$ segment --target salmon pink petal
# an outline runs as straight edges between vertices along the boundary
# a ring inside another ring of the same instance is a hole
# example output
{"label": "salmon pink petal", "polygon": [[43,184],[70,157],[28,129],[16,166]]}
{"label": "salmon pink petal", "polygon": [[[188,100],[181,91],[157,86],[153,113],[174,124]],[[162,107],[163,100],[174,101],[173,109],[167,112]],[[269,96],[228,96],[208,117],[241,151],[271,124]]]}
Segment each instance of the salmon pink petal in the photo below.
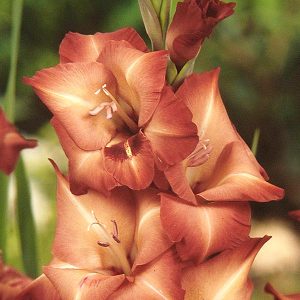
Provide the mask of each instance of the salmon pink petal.
{"label": "salmon pink petal", "polygon": [[179,163],[169,167],[165,172],[164,172],[168,181],[174,192],[175,193],[180,196],[181,199],[186,201],[190,203],[190,204],[197,205],[197,203],[195,195],[190,185],[190,183],[187,177],[186,176],[186,160],[185,162]]}
{"label": "salmon pink petal", "polygon": [[146,188],[151,184],[154,174],[154,159],[149,140],[145,136],[141,131],[139,133],[117,144],[104,148],[105,161],[104,163],[107,170],[120,184],[128,186],[129,188],[137,190]]}
{"label": "salmon pink petal", "polygon": [[161,218],[163,226],[172,242],[177,242],[176,248],[182,260],[191,260],[200,263],[210,256],[240,244],[244,241],[248,239],[248,235],[250,231],[250,225],[251,213],[249,203],[230,203],[226,202],[214,203],[199,202],[197,207],[182,203],[180,199],[166,194],[161,194]]}
{"label": "salmon pink petal", "polygon": [[258,171],[249,159],[240,140],[226,145],[219,157],[213,170],[213,174],[209,180],[203,185],[200,183],[194,188],[194,192],[206,200],[215,201],[245,201],[252,200],[262,202],[273,200],[279,200],[283,198],[284,194],[284,190],[265,181]]}
{"label": "salmon pink petal", "polygon": [[113,40],[125,40],[131,44],[132,46],[141,51],[147,51],[146,44],[136,31],[132,28],[122,28],[122,29],[109,33],[101,33],[99,32],[93,35],[85,35],[71,32],[67,33],[62,41],[59,49],[60,59],[60,63],[77,62],[92,62],[96,61],[103,48],[108,41]]}
{"label": "salmon pink petal", "polygon": [[158,104],[162,90],[165,84],[165,78],[167,63],[167,51],[158,51],[145,53],[133,48],[126,42],[120,42],[112,41],[107,43],[97,60],[102,63],[110,69],[116,78],[118,83],[118,91],[121,99],[126,101],[134,110],[135,113],[138,118],[138,126],[141,127],[150,119]]}
{"label": "salmon pink petal", "polygon": [[181,267],[176,257],[171,249],[151,263],[140,267],[137,267],[134,273],[134,282],[125,282],[115,293],[111,295],[110,299],[120,299],[124,300],[141,299],[145,299],[158,300],[165,299],[180,300],[184,298],[184,292],[180,285],[181,271]]}
{"label": "salmon pink petal", "polygon": [[169,165],[172,165],[181,161],[187,157],[192,152],[198,143],[197,128],[192,121],[192,115],[190,111],[183,102],[178,100],[175,96],[171,88],[166,86],[163,91],[160,101],[150,121],[147,125],[144,131],[146,136],[150,140],[153,151],[158,157],[158,159]]}
{"label": "salmon pink petal", "polygon": [[104,167],[104,157],[103,152],[99,150],[91,151],[84,151],[75,144],[59,121],[55,117],[51,121],[52,126],[54,127],[59,138],[59,140],[69,160],[69,174],[70,188],[73,194],[82,194],[87,193],[88,188],[98,191],[107,196],[109,195],[109,191],[118,186],[118,182],[114,178],[114,177],[107,172]]}
{"label": "salmon pink petal", "polygon": [[274,296],[274,300],[299,300],[300,298],[300,293],[298,294],[284,295],[276,290],[270,283],[267,283],[264,288],[265,292],[273,295]]}
{"label": "salmon pink petal", "polygon": [[288,214],[289,216],[299,222],[300,222],[300,210],[293,210],[295,211],[290,211]]}
{"label": "salmon pink petal", "polygon": [[62,268],[58,268],[51,266],[47,266],[49,267],[44,267],[44,272],[49,279],[59,292],[60,295],[63,300],[69,300],[80,299],[84,300],[97,299],[107,299],[114,291],[118,289],[125,279],[125,275],[122,274],[113,276],[111,275],[105,275],[98,273],[93,272],[89,272],[85,270],[75,269]]}
{"label": "salmon pink petal", "polygon": [[113,114],[112,119],[108,119],[104,111],[93,116],[90,112],[104,102],[108,103],[112,101],[103,93],[97,94],[105,83],[112,93],[115,93],[116,85],[114,77],[110,71],[105,68],[102,64],[95,62],[90,63],[78,63],[60,64],[55,67],[39,71],[31,78],[26,78],[25,83],[31,85],[37,94],[48,108],[66,129],[69,135],[79,147],[85,150],[93,150],[100,149],[106,145],[114,135],[116,130],[116,125],[119,119],[118,114]]}
{"label": "salmon pink petal", "polygon": [[18,296],[16,300],[39,300],[41,299],[41,295],[43,295],[43,300],[61,300],[60,296],[59,296],[58,292],[47,277],[43,274],[37,278],[28,285]]}
{"label": "salmon pink petal", "polygon": [[[57,207],[58,217],[55,238],[53,248],[53,254],[60,260],[71,264],[78,267],[93,270],[100,268],[108,268],[112,266],[123,269],[124,263],[124,258],[126,261],[131,248],[134,236],[135,222],[135,204],[130,191],[123,189],[115,189],[112,193],[111,197],[106,197],[101,194],[90,190],[88,194],[80,196],[76,196],[71,193],[68,183],[55,166],[57,175]],[[112,236],[117,226],[119,243]],[[106,244],[107,247],[101,246]]]}
{"label": "salmon pink petal", "polygon": [[160,217],[160,200],[158,194],[158,190],[150,188],[148,189],[134,192],[137,204],[136,230],[135,233],[135,242],[137,249],[137,255],[134,260],[133,270],[137,266],[146,264],[150,262],[159,256],[174,244],[170,241],[167,235],[164,231],[161,224]]}
{"label": "salmon pink petal", "polygon": [[186,295],[185,299],[190,300],[199,299],[199,297],[203,299],[217,299],[228,300],[237,299],[250,300],[253,288],[251,282],[248,278],[249,271],[256,255],[262,246],[271,238],[266,236],[261,238],[250,239],[237,248],[230,250],[225,250],[220,254],[199,265],[186,268],[183,272],[183,277],[182,281],[183,287],[186,291]]}
{"label": "salmon pink petal", "polygon": [[33,148],[37,146],[36,140],[30,139],[26,139],[20,135],[16,128],[7,120],[4,113],[0,107],[0,171],[2,171],[8,175],[14,170],[19,156],[20,150],[28,148]]}

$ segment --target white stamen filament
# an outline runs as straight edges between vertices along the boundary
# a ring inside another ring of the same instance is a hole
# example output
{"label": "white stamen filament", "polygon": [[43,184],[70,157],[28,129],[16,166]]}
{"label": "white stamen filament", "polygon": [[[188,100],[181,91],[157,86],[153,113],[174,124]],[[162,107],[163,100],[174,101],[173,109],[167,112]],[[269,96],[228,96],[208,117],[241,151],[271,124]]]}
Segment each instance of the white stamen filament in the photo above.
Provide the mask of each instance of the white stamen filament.
{"label": "white stamen filament", "polygon": [[122,108],[119,104],[115,97],[113,96],[107,88],[107,84],[103,84],[102,87],[97,90],[96,90],[94,94],[97,95],[102,91],[103,91],[105,95],[109,97],[112,101],[110,102],[104,102],[97,106],[91,110],[89,112],[90,115],[94,116],[98,114],[105,108],[106,110],[106,118],[111,120],[113,113],[118,111],[118,114],[132,132],[137,132],[138,128],[136,124],[127,114]]}

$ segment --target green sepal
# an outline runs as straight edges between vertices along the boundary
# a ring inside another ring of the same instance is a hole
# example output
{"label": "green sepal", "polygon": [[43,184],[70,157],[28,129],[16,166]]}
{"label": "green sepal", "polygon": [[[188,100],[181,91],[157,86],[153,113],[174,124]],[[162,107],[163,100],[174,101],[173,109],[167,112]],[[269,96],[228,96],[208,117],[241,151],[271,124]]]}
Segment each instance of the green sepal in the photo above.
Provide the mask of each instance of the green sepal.
{"label": "green sepal", "polygon": [[155,10],[157,15],[161,14],[160,13],[162,2],[164,0],[151,0],[153,7]]}
{"label": "green sepal", "polygon": [[197,56],[191,60],[186,63],[182,68],[172,83],[172,86],[176,89],[179,87],[186,77],[192,74],[193,72],[195,63]]}
{"label": "green sepal", "polygon": [[151,0],[139,0],[139,5],[144,24],[147,33],[151,41],[152,45],[152,50],[159,50],[164,49],[164,45],[161,27],[160,22],[157,15],[152,3]]}
{"label": "green sepal", "polygon": [[167,69],[167,76],[166,74],[167,81],[169,84],[173,84],[172,83],[175,79],[177,75],[178,74],[177,69],[174,63],[169,59]]}
{"label": "green sepal", "polygon": [[163,39],[164,41],[165,39],[166,34],[169,24],[170,12],[171,0],[162,0],[161,8],[159,18],[160,16],[160,22],[162,31]]}

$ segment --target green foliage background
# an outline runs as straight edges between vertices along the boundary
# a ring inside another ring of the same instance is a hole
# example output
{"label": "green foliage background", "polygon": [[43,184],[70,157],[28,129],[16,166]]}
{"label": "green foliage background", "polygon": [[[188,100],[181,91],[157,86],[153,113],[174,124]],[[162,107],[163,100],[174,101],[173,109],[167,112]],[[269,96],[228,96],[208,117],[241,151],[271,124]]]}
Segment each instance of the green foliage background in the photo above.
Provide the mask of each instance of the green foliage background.
{"label": "green foliage background", "polygon": [[[300,1],[290,0],[238,0],[235,14],[220,25],[205,43],[197,61],[196,70],[201,72],[221,65],[220,89],[230,116],[243,138],[250,146],[255,128],[260,128],[261,134],[257,157],[269,174],[272,182],[286,189],[286,200],[277,203],[253,204],[255,218],[259,220],[270,218],[286,218],[289,210],[300,208],[300,97]],[[98,31],[104,32],[112,31],[125,26],[135,27],[139,33],[146,37],[139,12],[137,0],[97,0],[82,1],[78,0],[62,0],[58,1],[42,0],[24,0],[24,7],[18,69],[17,100],[17,112],[16,116],[17,126],[24,132],[58,143],[48,124],[50,114],[29,88],[21,83],[22,76],[32,76],[36,70],[58,64],[58,45],[68,31],[92,34]],[[0,97],[4,95],[8,75],[10,52],[11,16],[11,1],[0,0]],[[40,185],[46,193],[50,195],[53,218],[45,232],[40,232],[39,241],[40,264],[46,264],[50,258],[50,247],[54,231],[55,181],[53,173],[50,166],[35,172]],[[17,254],[17,240],[12,236],[10,241],[12,251],[10,256],[13,264],[20,266]],[[300,236],[299,225],[290,221],[290,223]],[[258,293],[257,299],[270,299]],[[295,280],[300,279],[300,274],[296,274]]]}

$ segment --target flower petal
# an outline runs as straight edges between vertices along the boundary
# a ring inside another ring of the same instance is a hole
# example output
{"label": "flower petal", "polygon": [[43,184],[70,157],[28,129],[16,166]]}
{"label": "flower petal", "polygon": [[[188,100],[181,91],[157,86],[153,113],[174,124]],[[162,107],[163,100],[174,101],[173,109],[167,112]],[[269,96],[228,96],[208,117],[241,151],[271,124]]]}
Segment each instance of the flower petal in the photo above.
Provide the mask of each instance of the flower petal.
{"label": "flower petal", "polygon": [[197,205],[197,203],[195,195],[190,185],[189,179],[186,175],[186,162],[182,162],[169,167],[164,173],[174,192],[182,199],[194,205]]}
{"label": "flower petal", "polygon": [[151,148],[150,143],[142,132],[139,133],[117,144],[104,148],[105,160],[105,167],[109,173],[113,175],[116,180],[121,184],[125,185],[132,189],[138,190],[139,189],[143,189],[149,186],[152,181],[154,174],[154,160]]}
{"label": "flower petal", "polygon": [[125,40],[131,44],[132,46],[141,51],[147,51],[147,46],[143,40],[136,31],[132,28],[123,28],[114,32],[108,33],[101,33],[99,32],[93,35],[85,35],[77,33],[70,32],[66,34],[60,45],[59,51],[61,63],[76,62],[91,62],[96,61],[99,55],[107,42],[111,40]]}
{"label": "flower petal", "polygon": [[87,189],[90,188],[100,192],[107,196],[109,195],[109,191],[118,186],[118,182],[114,178],[114,177],[107,172],[104,167],[104,157],[103,152],[99,150],[91,151],[84,151],[75,144],[57,118],[53,118],[51,121],[52,126],[54,127],[59,138],[59,140],[69,160],[69,173],[70,189],[72,193],[77,195],[87,193]]}
{"label": "flower petal", "polygon": [[281,200],[284,196],[284,190],[265,181],[253,164],[248,158],[241,141],[237,141],[227,145],[223,150],[219,157],[213,170],[213,174],[207,182],[203,185],[197,184],[193,191],[206,200],[215,201],[247,201],[252,200],[260,202],[264,202],[274,200]]}
{"label": "flower petal", "polygon": [[114,291],[118,289],[125,279],[125,275],[123,274],[114,276],[110,275],[104,275],[97,273],[89,272],[85,270],[62,268],[50,266],[44,268],[44,272],[49,279],[59,292],[63,300],[69,300],[80,299],[84,300],[97,299],[107,299]]}
{"label": "flower petal", "polygon": [[31,78],[26,78],[25,83],[31,85],[37,94],[48,108],[66,129],[70,136],[79,147],[85,150],[93,150],[100,149],[107,144],[115,133],[117,125],[120,121],[119,116],[115,113],[111,119],[107,119],[104,113],[100,113],[94,116],[88,113],[103,102],[110,102],[111,100],[106,98],[105,94],[96,95],[97,90],[101,88],[103,84],[107,84],[112,93],[116,89],[116,85],[114,77],[110,71],[105,68],[101,63],[94,62],[92,63],[78,63],[60,64],[55,67],[39,71]]}
{"label": "flower petal", "polygon": [[252,284],[248,277],[250,269],[256,255],[262,246],[271,238],[266,236],[261,238],[250,239],[237,248],[230,250],[225,250],[220,254],[199,265],[186,268],[183,272],[183,279],[182,281],[183,287],[186,291],[186,295],[185,299],[192,300],[201,298],[204,299],[220,299],[224,300],[241,299],[245,300],[250,299],[252,292]]}
{"label": "flower petal", "polygon": [[136,191],[134,192],[137,204],[137,215],[136,222],[135,241],[137,249],[137,255],[134,260],[133,270],[137,266],[146,264],[150,262],[159,256],[174,244],[169,240],[169,239],[162,227],[160,219],[160,200],[158,194],[158,190],[150,188],[149,189],[140,191]]}
{"label": "flower petal", "polygon": [[138,126],[141,127],[150,119],[158,104],[162,90],[165,84],[165,78],[167,63],[167,51],[159,51],[144,53],[131,47],[128,43],[124,42],[109,41],[99,56],[98,61],[101,62],[110,69],[116,78],[118,85],[118,90],[120,97],[128,103],[134,110],[137,117],[138,115]]}
{"label": "flower petal", "polygon": [[184,292],[180,285],[181,269],[176,257],[171,249],[151,263],[137,268],[134,274],[134,282],[125,282],[110,298],[111,300],[116,299],[128,300],[137,299],[145,299],[158,300],[165,299],[180,300],[184,298]]}
{"label": "flower petal", "polygon": [[20,135],[15,127],[7,120],[3,111],[0,106],[0,171],[2,171],[8,175],[14,170],[19,156],[19,152],[23,149],[28,148],[33,148],[37,146],[36,140],[30,139],[26,139]]}
{"label": "flower petal", "polygon": [[43,300],[61,300],[60,296],[59,296],[58,292],[47,277],[43,274],[37,278],[28,285],[18,296],[16,300],[40,300],[42,294]]}
{"label": "flower petal", "polygon": [[[113,267],[122,269],[124,259],[130,252],[134,236],[135,222],[135,204],[129,191],[124,189],[115,189],[112,193],[111,197],[105,197],[101,194],[90,190],[88,194],[80,196],[73,195],[69,189],[68,183],[56,167],[57,179],[57,208],[58,216],[57,225],[53,249],[53,254],[60,260],[71,264],[80,268],[84,268],[92,270]],[[115,226],[112,220],[117,223],[120,243],[118,243],[114,240],[112,235]],[[109,243],[109,247],[101,247],[100,243]]]}
{"label": "flower petal", "polygon": [[299,300],[300,298],[300,293],[296,294],[286,295],[284,295],[276,290],[270,283],[267,283],[265,286],[264,290],[268,293],[273,295],[274,296],[274,300]]}
{"label": "flower petal", "polygon": [[191,113],[184,103],[175,98],[175,96],[171,88],[166,86],[163,91],[160,101],[150,121],[147,125],[144,131],[146,136],[150,140],[153,151],[158,157],[159,160],[161,160],[169,165],[172,165],[181,161],[187,157],[194,149],[198,143],[197,128],[193,122],[192,124],[192,115]]}
{"label": "flower petal", "polygon": [[250,225],[251,213],[249,203],[237,203],[219,202],[209,203],[203,202],[199,203],[197,207],[183,203],[177,198],[167,194],[161,194],[161,218],[163,226],[172,242],[177,242],[176,247],[182,261],[191,260],[196,261],[198,265],[207,258],[226,249],[232,248],[248,239],[248,235],[250,231]]}

